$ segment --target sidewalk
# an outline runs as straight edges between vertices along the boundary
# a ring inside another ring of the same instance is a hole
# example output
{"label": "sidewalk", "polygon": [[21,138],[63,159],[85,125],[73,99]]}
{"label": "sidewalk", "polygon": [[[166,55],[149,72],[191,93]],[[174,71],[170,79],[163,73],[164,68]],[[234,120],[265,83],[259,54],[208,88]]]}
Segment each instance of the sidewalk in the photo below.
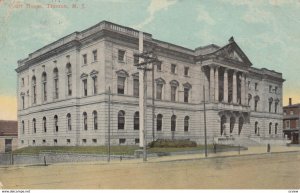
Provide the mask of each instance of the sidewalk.
{"label": "sidewalk", "polygon": [[[248,150],[244,150],[240,151],[240,153],[237,151],[224,152],[212,153],[208,153],[208,159],[211,158],[217,158],[238,156],[253,155],[267,154],[267,147],[266,145],[264,146],[258,146],[248,147]],[[170,161],[179,161],[186,160],[201,159],[205,159],[205,154],[203,153],[201,154],[194,154],[178,155],[174,155],[158,157],[148,157],[147,159],[147,163],[161,162]],[[271,146],[271,154],[273,153],[288,152],[293,152],[297,151],[300,152],[300,146],[277,146],[273,145],[275,146]],[[109,163],[115,164],[122,163],[143,163],[143,159],[141,157],[140,159],[126,160],[121,161],[115,160],[113,160]],[[101,162],[103,164],[108,162]]]}

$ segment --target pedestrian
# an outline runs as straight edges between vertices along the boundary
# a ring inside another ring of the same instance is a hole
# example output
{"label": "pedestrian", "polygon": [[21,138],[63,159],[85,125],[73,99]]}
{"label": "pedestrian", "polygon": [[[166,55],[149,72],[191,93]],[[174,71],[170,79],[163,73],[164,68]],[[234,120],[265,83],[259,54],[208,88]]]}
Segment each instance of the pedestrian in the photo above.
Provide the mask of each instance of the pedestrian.
{"label": "pedestrian", "polygon": [[269,143],[268,142],[267,149],[268,154],[269,153],[271,149],[271,147]]}
{"label": "pedestrian", "polygon": [[214,154],[215,152],[216,154],[217,148],[217,147],[215,143],[213,143]]}

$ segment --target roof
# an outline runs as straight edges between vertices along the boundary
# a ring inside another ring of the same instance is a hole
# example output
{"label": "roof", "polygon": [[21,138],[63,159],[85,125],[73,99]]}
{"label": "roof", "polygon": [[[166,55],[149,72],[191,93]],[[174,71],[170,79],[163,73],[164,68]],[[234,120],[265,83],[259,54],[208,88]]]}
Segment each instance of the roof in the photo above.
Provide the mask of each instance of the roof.
{"label": "roof", "polygon": [[0,120],[0,136],[17,136],[18,134],[18,126],[17,121],[10,121],[4,120]]}
{"label": "roof", "polygon": [[300,109],[300,103],[295,104],[289,105],[282,107],[285,108],[292,108],[299,107]]}

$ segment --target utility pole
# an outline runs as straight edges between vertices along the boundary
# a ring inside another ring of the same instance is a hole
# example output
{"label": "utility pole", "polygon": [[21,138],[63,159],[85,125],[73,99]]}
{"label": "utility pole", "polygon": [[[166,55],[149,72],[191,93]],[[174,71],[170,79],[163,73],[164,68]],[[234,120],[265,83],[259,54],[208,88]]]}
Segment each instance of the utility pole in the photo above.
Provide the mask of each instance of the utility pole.
{"label": "utility pole", "polygon": [[204,111],[204,130],[205,144],[205,156],[207,159],[207,138],[206,123],[206,109],[205,102],[206,104],[205,93],[205,86],[203,86],[203,97]]}
{"label": "utility pole", "polygon": [[[139,144],[140,148],[143,148],[143,161],[147,161],[147,154],[146,150],[147,144],[146,140],[147,135],[146,126],[147,97],[147,71],[153,70],[154,68],[155,62],[158,62],[157,57],[153,57],[152,54],[154,52],[144,52],[143,47],[143,32],[139,32],[139,54],[134,54],[134,56],[139,57],[139,63],[135,65],[139,71],[139,89],[140,93],[139,97],[139,101],[140,119],[139,118],[140,126],[140,131],[139,136],[140,142]],[[153,108],[154,106],[154,101],[153,103],[154,97],[154,89],[152,92],[153,97],[152,102]],[[154,138],[154,121],[152,122],[153,126],[152,128],[153,130],[153,140]],[[152,69],[148,68],[148,64],[152,64]],[[152,76],[154,82],[154,73]],[[153,121],[154,119],[154,113],[152,113],[153,117]],[[154,83],[152,83],[152,87],[153,85]]]}
{"label": "utility pole", "polygon": [[155,95],[154,88],[155,84],[154,83],[154,63],[152,63],[152,141],[155,141],[155,132],[154,134],[155,130],[154,128],[155,122],[155,108],[154,104],[155,106],[154,102],[155,104],[154,95]]}
{"label": "utility pole", "polygon": [[111,91],[109,86],[108,95],[108,154],[107,161],[110,162],[110,120],[111,122],[110,118],[110,114],[111,108],[110,110],[111,97],[110,99],[111,95]]}

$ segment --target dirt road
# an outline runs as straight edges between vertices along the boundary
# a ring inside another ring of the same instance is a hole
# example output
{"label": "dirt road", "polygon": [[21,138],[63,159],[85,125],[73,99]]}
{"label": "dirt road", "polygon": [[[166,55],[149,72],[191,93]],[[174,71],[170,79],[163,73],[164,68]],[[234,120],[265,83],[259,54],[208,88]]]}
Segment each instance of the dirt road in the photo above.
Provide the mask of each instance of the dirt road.
{"label": "dirt road", "polygon": [[102,162],[93,163],[61,164],[45,166],[33,166],[0,168],[0,181],[5,188],[48,189],[56,188],[61,189],[130,189],[176,189],[180,188],[191,189],[205,189],[209,188],[218,189],[262,189],[267,188],[276,189],[280,188],[291,189],[300,189],[300,152],[290,152],[288,153],[279,153],[236,157],[216,158],[203,159],[179,161],[153,162],[144,163],[135,161],[131,161],[113,162],[109,164]]}

